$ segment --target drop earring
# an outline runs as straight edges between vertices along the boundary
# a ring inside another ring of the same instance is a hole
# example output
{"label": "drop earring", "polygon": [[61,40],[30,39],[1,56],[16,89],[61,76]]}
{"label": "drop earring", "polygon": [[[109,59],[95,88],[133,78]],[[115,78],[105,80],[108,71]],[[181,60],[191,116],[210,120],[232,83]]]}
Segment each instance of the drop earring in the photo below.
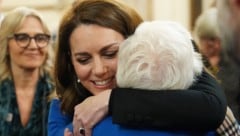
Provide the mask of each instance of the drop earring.
{"label": "drop earring", "polygon": [[77,83],[80,83],[80,79],[77,79]]}

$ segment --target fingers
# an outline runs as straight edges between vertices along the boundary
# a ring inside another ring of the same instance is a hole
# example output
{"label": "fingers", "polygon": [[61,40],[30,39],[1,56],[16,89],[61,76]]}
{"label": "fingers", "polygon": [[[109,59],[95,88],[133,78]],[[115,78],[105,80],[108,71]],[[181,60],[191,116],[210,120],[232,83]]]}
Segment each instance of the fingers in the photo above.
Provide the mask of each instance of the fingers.
{"label": "fingers", "polygon": [[[86,134],[84,135],[87,136],[91,136],[92,132],[92,128],[101,120],[107,115],[108,111],[109,98],[110,96],[111,90],[107,90],[107,91],[102,92],[99,94],[98,95],[89,97],[79,104],[75,106],[74,111],[73,125],[74,127],[74,136],[80,136]],[[81,133],[83,134],[80,134],[80,127],[81,129]],[[81,128],[84,128],[84,134],[83,133],[83,129]]]}
{"label": "fingers", "polygon": [[77,117],[79,116],[74,116],[73,123],[74,136],[85,136],[85,129],[82,123],[82,121]]}
{"label": "fingers", "polygon": [[85,132],[85,136],[91,136],[92,134],[92,129],[86,129]]}
{"label": "fingers", "polygon": [[64,136],[73,136],[72,132],[67,128],[64,130]]}

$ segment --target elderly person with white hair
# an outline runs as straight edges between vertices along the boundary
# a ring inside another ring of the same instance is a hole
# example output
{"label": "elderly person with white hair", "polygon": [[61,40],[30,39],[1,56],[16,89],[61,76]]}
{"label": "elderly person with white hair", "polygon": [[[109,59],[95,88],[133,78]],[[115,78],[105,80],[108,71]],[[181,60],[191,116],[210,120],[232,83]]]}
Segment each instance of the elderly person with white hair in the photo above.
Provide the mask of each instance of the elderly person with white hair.
{"label": "elderly person with white hair", "polygon": [[[166,89],[171,90],[179,89],[177,90],[189,88],[195,81],[197,76],[201,74],[203,70],[203,65],[201,55],[195,51],[191,39],[191,35],[184,27],[177,23],[166,21],[153,21],[151,22],[144,22],[137,28],[134,34],[121,43],[119,47],[117,77],[117,86],[124,88],[133,88],[153,90],[162,90]],[[108,136],[117,134],[119,136],[136,136],[151,135],[151,136],[164,135],[215,135],[215,131],[210,129],[199,131],[201,130],[188,131],[179,129],[175,131],[171,130],[171,131],[164,129],[152,129],[150,126],[140,130],[133,127],[128,127],[124,125],[112,124],[112,117],[108,116],[95,126],[93,132],[93,136],[101,136],[103,135]],[[68,130],[72,130],[72,126],[70,126]]]}
{"label": "elderly person with white hair", "polygon": [[[126,88],[137,88],[141,89],[162,90],[176,90],[189,88],[195,81],[197,76],[200,75],[204,67],[201,54],[194,49],[194,45],[191,40],[191,36],[189,32],[182,26],[176,22],[164,21],[153,21],[151,22],[144,22],[137,28],[135,33],[131,37],[124,41],[120,47],[118,58],[119,56],[117,75],[117,83],[119,87]],[[230,108],[228,106],[226,113],[225,119],[216,131],[218,135],[240,135],[240,130],[238,124]]]}
{"label": "elderly person with white hair", "polygon": [[140,25],[136,30],[133,36],[129,38],[120,46],[118,66],[117,77],[117,84],[121,87],[128,87],[148,89],[156,90],[163,89],[182,89],[190,87],[196,79],[196,76],[201,74],[203,67],[203,65],[200,53],[196,52],[193,47],[190,34],[184,27],[179,24],[174,22],[162,21],[155,21],[151,22],[146,22]]}
{"label": "elderly person with white hair", "polygon": [[[123,88],[129,88],[148,89],[149,91],[178,90],[189,88],[195,81],[197,76],[201,74],[204,67],[203,64],[201,54],[195,51],[191,39],[192,39],[190,33],[182,26],[178,23],[169,21],[152,21],[150,22],[144,22],[138,26],[134,34],[125,40],[119,47],[117,77],[117,86]],[[215,135],[214,130],[210,131],[172,131],[162,129],[158,130],[154,130],[147,128],[141,129],[143,130],[129,128],[124,126],[120,126],[115,124],[111,124],[111,117],[108,117],[95,127],[94,132],[95,136],[103,134],[106,129],[110,130],[109,134],[117,134],[120,136],[140,136],[149,135],[153,136],[162,135],[202,135]]]}

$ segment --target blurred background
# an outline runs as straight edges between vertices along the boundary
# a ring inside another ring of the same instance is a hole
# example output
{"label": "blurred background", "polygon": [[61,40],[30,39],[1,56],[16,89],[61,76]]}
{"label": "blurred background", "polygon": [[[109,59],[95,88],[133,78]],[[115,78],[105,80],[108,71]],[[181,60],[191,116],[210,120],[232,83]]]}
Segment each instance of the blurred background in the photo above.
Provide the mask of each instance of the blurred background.
{"label": "blurred background", "polygon": [[[165,20],[171,20],[179,22],[186,27],[190,31],[192,31],[196,19],[202,12],[211,7],[215,5],[213,0],[119,0],[127,3],[138,11],[142,16],[146,20],[154,20],[158,19]],[[47,20],[49,27],[54,34],[57,30],[59,22],[61,18],[63,12],[66,7],[70,5],[74,0],[0,0],[0,20],[5,12],[19,6],[26,6],[35,8],[41,12],[45,20]]]}

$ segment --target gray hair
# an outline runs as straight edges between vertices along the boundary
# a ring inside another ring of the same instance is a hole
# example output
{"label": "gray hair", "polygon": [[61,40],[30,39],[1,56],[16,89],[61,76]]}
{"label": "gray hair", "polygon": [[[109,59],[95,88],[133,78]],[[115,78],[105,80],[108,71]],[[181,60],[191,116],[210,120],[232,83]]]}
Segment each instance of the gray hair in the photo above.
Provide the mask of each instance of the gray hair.
{"label": "gray hair", "polygon": [[164,21],[153,21],[151,22],[145,22],[141,24],[136,30],[134,34],[124,41],[120,46],[118,57],[117,81],[118,87],[124,87],[148,89],[181,89],[188,88],[195,81],[195,77],[201,73],[203,68],[203,65],[200,53],[195,52],[191,40],[192,38],[190,34],[184,27],[179,24],[174,22]]}

